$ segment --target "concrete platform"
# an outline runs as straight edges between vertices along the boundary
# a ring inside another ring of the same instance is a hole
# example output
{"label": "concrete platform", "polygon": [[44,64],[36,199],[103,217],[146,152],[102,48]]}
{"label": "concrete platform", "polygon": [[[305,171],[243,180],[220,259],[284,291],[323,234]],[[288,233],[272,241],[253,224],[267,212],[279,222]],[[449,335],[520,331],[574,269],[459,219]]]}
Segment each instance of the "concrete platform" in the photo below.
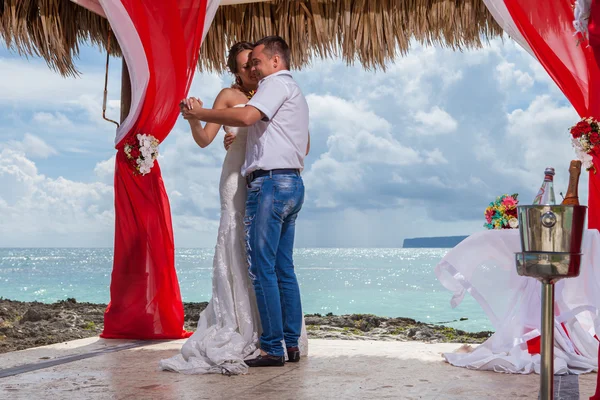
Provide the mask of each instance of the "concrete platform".
{"label": "concrete platform", "polygon": [[[0,399],[7,399],[189,399],[381,399],[538,399],[539,375],[507,375],[498,373],[474,371],[453,367],[442,361],[440,353],[456,350],[458,344],[426,344],[418,342],[399,342],[310,340],[310,355],[297,364],[288,364],[284,367],[251,369],[249,374],[242,376],[205,375],[191,376],[159,371],[156,366],[160,359],[170,357],[179,351],[183,341],[154,342],[108,341],[97,338],[89,338],[56,345],[48,346],[0,355],[0,372],[12,371],[11,375],[0,379]],[[596,373],[579,377],[580,399],[587,399],[595,391]],[[40,363],[46,368],[30,370]]]}

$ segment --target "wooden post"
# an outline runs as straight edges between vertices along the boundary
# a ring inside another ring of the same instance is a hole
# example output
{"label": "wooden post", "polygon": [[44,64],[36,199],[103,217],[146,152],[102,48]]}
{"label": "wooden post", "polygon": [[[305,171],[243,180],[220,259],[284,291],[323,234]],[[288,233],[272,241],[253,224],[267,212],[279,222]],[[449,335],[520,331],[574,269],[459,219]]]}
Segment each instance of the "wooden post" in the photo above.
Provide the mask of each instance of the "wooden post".
{"label": "wooden post", "polygon": [[127,65],[124,58],[122,60],[122,78],[121,87],[120,122],[123,123],[127,116],[130,110],[131,104],[131,83]]}

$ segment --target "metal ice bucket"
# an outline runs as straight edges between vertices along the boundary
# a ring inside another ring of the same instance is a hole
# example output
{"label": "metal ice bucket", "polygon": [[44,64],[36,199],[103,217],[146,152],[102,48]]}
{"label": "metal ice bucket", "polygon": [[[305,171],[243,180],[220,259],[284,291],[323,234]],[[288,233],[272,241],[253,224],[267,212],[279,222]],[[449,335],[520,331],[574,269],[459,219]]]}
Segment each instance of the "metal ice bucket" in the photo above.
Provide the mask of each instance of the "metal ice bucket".
{"label": "metal ice bucket", "polygon": [[553,382],[554,340],[554,283],[562,278],[577,277],[580,271],[582,238],[587,206],[559,206],[538,205],[534,206],[517,206],[522,252],[515,254],[518,275],[536,278],[542,282],[541,304],[541,358],[540,381],[540,400],[553,400],[554,396]]}
{"label": "metal ice bucket", "polygon": [[546,205],[537,205],[535,206],[518,206],[518,215],[522,252],[515,255],[518,275],[533,277],[546,282],[554,282],[562,278],[579,276],[581,257],[581,247],[587,206],[574,206],[558,205],[554,206]]}

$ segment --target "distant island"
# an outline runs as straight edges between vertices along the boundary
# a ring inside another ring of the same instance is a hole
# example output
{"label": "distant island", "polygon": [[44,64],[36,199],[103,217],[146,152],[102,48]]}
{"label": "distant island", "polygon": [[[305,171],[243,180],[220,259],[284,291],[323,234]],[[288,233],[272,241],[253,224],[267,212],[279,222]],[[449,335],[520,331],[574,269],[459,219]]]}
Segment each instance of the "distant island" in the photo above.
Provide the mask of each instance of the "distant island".
{"label": "distant island", "polygon": [[445,237],[434,237],[414,238],[410,238],[404,239],[403,248],[452,248],[468,237],[469,236],[447,236]]}

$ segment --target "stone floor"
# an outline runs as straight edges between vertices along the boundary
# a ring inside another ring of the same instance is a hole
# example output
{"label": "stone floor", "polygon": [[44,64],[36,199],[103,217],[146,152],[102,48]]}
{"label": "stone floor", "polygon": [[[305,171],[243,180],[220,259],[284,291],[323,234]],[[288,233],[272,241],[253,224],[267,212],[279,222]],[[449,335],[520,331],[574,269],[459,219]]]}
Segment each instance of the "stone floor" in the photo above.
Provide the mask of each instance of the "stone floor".
{"label": "stone floor", "polygon": [[[7,399],[220,399],[253,398],[268,399],[460,399],[538,399],[539,375],[510,375],[488,372],[480,372],[453,367],[442,361],[440,353],[454,351],[459,344],[428,344],[417,342],[310,340],[310,355],[297,364],[288,364],[284,367],[253,369],[247,375],[229,377],[221,375],[192,376],[158,371],[157,364],[160,359],[170,357],[178,352],[184,341],[143,342],[104,340],[97,338],[89,338],[70,342],[0,355],[0,399]],[[566,388],[578,386],[581,399],[587,399],[595,390],[596,374],[587,374],[575,379],[571,377],[557,383]],[[565,392],[555,398],[570,399],[578,396]]]}

